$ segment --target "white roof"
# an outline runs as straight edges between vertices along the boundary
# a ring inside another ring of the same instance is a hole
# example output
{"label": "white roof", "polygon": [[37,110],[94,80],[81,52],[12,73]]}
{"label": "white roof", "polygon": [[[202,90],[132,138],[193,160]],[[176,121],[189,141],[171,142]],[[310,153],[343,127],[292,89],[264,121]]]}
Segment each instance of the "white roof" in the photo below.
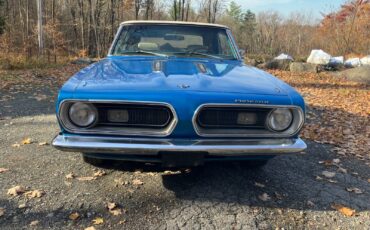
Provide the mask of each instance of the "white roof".
{"label": "white roof", "polygon": [[132,20],[130,21],[125,21],[121,23],[121,25],[136,24],[164,24],[183,25],[189,25],[202,26],[215,27],[224,28],[228,28],[228,27],[224,25],[207,23],[194,22],[176,21],[164,21],[146,20]]}

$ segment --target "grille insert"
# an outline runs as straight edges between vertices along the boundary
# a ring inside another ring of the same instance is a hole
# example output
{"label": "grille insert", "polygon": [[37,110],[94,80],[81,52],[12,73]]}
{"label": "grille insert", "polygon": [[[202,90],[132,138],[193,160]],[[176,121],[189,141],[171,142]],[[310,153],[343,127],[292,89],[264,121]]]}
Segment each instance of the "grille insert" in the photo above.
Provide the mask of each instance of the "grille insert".
{"label": "grille insert", "polygon": [[[201,110],[198,115],[197,120],[198,125],[203,128],[209,128],[213,129],[218,128],[224,128],[241,129],[250,128],[265,129],[265,121],[270,109],[260,108],[232,108],[226,107],[222,108],[216,107],[208,107]],[[242,124],[239,120],[240,114],[250,114],[257,119],[256,120],[247,124]]]}
{"label": "grille insert", "polygon": [[[167,126],[173,118],[173,116],[169,108],[162,106],[145,105],[145,106],[140,105],[122,104],[94,104],[97,108],[99,113],[99,117],[98,126],[110,126],[133,127],[142,127],[159,128],[163,128]],[[127,110],[128,118],[127,122],[113,122],[108,119],[108,110]]]}

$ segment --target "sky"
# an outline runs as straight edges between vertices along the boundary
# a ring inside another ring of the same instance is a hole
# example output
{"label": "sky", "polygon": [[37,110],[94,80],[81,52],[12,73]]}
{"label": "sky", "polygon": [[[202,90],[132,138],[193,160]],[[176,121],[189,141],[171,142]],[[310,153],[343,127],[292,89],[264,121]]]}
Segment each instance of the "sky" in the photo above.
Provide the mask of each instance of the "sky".
{"label": "sky", "polygon": [[283,14],[288,16],[291,12],[303,12],[311,15],[313,20],[320,20],[322,17],[320,12],[324,13],[328,13],[338,9],[344,3],[348,0],[234,0],[237,4],[241,5],[244,10],[250,9],[252,12],[257,13],[263,11],[275,10]]}

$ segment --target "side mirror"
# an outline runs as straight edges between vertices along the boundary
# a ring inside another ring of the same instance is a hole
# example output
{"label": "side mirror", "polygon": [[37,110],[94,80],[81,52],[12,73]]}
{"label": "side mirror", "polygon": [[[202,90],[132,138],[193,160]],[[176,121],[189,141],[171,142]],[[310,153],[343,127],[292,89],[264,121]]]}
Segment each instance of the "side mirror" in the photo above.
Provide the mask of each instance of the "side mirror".
{"label": "side mirror", "polygon": [[246,52],[244,49],[239,49],[239,53],[242,58],[243,60]]}

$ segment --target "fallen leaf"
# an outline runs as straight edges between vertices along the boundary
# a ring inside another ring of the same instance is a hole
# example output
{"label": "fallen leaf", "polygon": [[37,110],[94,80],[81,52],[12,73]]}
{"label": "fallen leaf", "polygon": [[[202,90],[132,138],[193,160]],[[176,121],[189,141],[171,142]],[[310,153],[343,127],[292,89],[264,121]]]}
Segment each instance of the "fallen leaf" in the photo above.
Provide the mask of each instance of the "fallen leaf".
{"label": "fallen leaf", "polygon": [[338,158],[334,159],[331,161],[336,164],[340,163],[340,159]]}
{"label": "fallen leaf", "polygon": [[322,174],[323,175],[328,178],[332,178],[337,174],[335,172],[323,171]]}
{"label": "fallen leaf", "polygon": [[84,229],[85,230],[95,230],[97,229],[93,226],[91,226]]}
{"label": "fallen leaf", "polygon": [[29,144],[33,143],[32,142],[30,138],[25,138],[27,139],[22,140],[22,142],[20,142],[24,145]]}
{"label": "fallen leaf", "polygon": [[267,201],[271,199],[271,197],[266,193],[264,193],[260,195],[259,194],[258,198],[263,201]]}
{"label": "fallen leaf", "polygon": [[121,222],[120,220],[118,224],[120,224],[121,225],[126,223],[126,220],[121,220]]}
{"label": "fallen leaf", "polygon": [[122,214],[122,209],[118,208],[114,208],[114,209],[108,211],[112,214],[112,215],[117,216]]}
{"label": "fallen leaf", "polygon": [[92,221],[94,225],[99,225],[104,223],[104,222],[103,218],[99,217],[96,218],[92,220]]}
{"label": "fallen leaf", "polygon": [[16,143],[11,146],[17,148],[20,147],[20,144]]}
{"label": "fallen leaf", "polygon": [[26,197],[30,199],[31,198],[38,198],[42,197],[45,193],[44,191],[40,190],[32,190],[34,191],[29,191],[23,194],[26,196]]}
{"label": "fallen leaf", "polygon": [[356,212],[356,211],[352,209],[339,204],[334,204],[331,206],[334,210],[335,209],[340,212],[344,215],[349,217],[354,215]]}
{"label": "fallen leaf", "polygon": [[106,172],[101,170],[99,170],[92,175],[95,177],[100,177],[106,175]]}
{"label": "fallen leaf", "polygon": [[323,161],[319,161],[319,164],[324,164],[326,166],[330,166],[334,163],[333,162],[332,160],[325,160]]}
{"label": "fallen leaf", "polygon": [[39,221],[37,220],[33,221],[30,223],[30,226],[35,226],[39,224]]}
{"label": "fallen leaf", "polygon": [[80,216],[78,212],[75,212],[69,215],[69,219],[74,221],[78,219]]}
{"label": "fallen leaf", "polygon": [[347,174],[347,170],[341,167],[340,168],[339,166],[338,171],[342,173]]}
{"label": "fallen leaf", "polygon": [[277,199],[282,200],[284,198],[283,195],[277,192],[274,192],[274,196],[275,195]]}
{"label": "fallen leaf", "polygon": [[113,202],[109,202],[107,203],[107,207],[110,211],[111,210],[117,207],[117,204]]}
{"label": "fallen leaf", "polygon": [[87,177],[77,177],[76,179],[80,181],[87,181],[96,180],[96,177],[89,176]]}
{"label": "fallen leaf", "polygon": [[17,207],[20,209],[26,208],[26,204],[22,203],[24,204],[21,204]]}
{"label": "fallen leaf", "polygon": [[5,168],[0,168],[0,173],[6,172],[10,170]]}
{"label": "fallen leaf", "polygon": [[360,189],[355,187],[350,187],[352,188],[346,188],[346,189],[348,192],[352,192],[356,194],[361,194],[364,192]]}
{"label": "fallen leaf", "polygon": [[311,207],[315,206],[315,204],[311,201],[309,201],[311,200],[307,201],[307,205]]}
{"label": "fallen leaf", "polygon": [[265,186],[265,185],[261,183],[256,182],[253,184],[257,187],[264,188]]}
{"label": "fallen leaf", "polygon": [[15,186],[15,187],[8,189],[8,190],[7,194],[12,196],[16,196],[25,192],[26,191],[24,187],[20,186]]}
{"label": "fallen leaf", "polygon": [[40,146],[44,146],[49,144],[46,142],[39,142],[38,145]]}
{"label": "fallen leaf", "polygon": [[133,185],[143,185],[144,184],[141,180],[137,179],[134,179],[132,182]]}
{"label": "fallen leaf", "polygon": [[70,173],[66,175],[65,178],[68,179],[72,179],[76,176],[72,173]]}
{"label": "fallen leaf", "polygon": [[0,217],[4,215],[5,213],[5,208],[0,208]]}

